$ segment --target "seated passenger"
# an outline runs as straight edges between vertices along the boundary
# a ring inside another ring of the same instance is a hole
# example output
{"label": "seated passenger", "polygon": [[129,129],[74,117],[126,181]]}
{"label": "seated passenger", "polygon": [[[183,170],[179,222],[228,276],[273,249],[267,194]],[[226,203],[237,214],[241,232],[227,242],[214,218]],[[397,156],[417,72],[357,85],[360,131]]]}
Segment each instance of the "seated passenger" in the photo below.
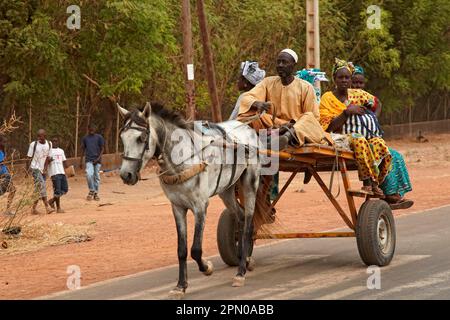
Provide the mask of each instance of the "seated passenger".
{"label": "seated passenger", "polygon": [[[384,181],[380,186],[385,195],[385,199],[393,209],[406,209],[411,207],[415,203],[411,200],[403,198],[406,193],[412,191],[412,188],[407,168],[402,155],[397,151],[391,148],[388,148],[392,156],[392,169],[386,177]],[[352,78],[352,88],[359,89],[365,89],[366,79],[364,69],[359,66],[355,66]],[[381,113],[381,103],[377,103],[372,110],[379,117]]]}
{"label": "seated passenger", "polygon": [[264,79],[266,72],[262,69],[259,68],[258,62],[246,61],[241,63],[240,74],[237,85],[238,89],[242,93],[239,97],[231,114],[229,120],[234,120],[238,117],[240,102],[242,97],[244,93],[252,89],[260,82]]}
{"label": "seated passenger", "polygon": [[392,157],[386,144],[381,135],[381,131],[376,116],[370,109],[375,103],[374,97],[365,91],[358,89],[350,89],[352,75],[354,68],[352,64],[342,60],[337,59],[333,69],[333,79],[335,83],[335,87],[333,91],[326,92],[321,98],[320,107],[320,123],[325,131],[346,134],[349,138],[350,146],[354,152],[358,167],[359,177],[363,184],[362,190],[372,192],[376,195],[381,196],[385,195],[378,185],[383,183],[391,168]]}
{"label": "seated passenger", "polygon": [[294,71],[298,58],[297,54],[291,49],[285,49],[279,53],[276,61],[278,76],[267,77],[263,80],[251,90],[243,94],[241,99],[238,120],[243,120],[258,113],[267,112],[258,119],[253,121],[250,125],[257,131],[262,129],[277,128],[284,127],[280,130],[279,145],[279,149],[281,150],[287,147],[289,143],[300,146],[307,142],[312,143],[318,143],[322,144],[326,143],[326,136],[319,123],[319,109],[317,104],[313,87],[308,83],[294,76]]}

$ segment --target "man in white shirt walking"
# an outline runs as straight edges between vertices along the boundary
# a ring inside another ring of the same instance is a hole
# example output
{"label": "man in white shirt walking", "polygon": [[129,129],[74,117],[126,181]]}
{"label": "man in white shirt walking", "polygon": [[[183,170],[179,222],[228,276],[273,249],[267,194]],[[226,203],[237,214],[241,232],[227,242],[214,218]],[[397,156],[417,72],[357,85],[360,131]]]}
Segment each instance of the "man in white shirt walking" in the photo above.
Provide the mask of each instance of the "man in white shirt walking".
{"label": "man in white shirt walking", "polygon": [[68,184],[64,169],[67,168],[66,159],[65,153],[63,149],[59,148],[59,139],[56,137],[52,139],[51,159],[48,172],[50,177],[52,181],[54,194],[53,198],[49,200],[49,204],[54,210],[56,204],[57,213],[64,213],[64,211],[61,207],[60,202],[61,195],[62,196],[68,192]]}
{"label": "man in white shirt walking", "polygon": [[47,199],[46,184],[46,177],[47,169],[49,161],[51,154],[51,143],[46,140],[46,134],[45,130],[41,129],[37,133],[37,140],[32,142],[29,147],[27,155],[29,158],[29,163],[28,167],[30,168],[34,181],[35,188],[35,192],[39,194],[39,198],[34,203],[32,209],[32,214],[40,214],[36,209],[39,199],[42,199],[46,209],[47,215],[55,211],[49,206]]}

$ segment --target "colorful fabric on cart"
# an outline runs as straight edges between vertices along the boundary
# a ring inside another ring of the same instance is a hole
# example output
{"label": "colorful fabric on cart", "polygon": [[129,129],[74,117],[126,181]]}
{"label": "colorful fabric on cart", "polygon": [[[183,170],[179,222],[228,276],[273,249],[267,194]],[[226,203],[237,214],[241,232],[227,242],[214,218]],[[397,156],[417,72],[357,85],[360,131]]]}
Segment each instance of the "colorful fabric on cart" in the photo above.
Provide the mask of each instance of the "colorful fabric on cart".
{"label": "colorful fabric on cart", "polygon": [[325,72],[321,72],[320,69],[303,69],[299,71],[297,71],[296,76],[301,79],[306,81],[313,85],[317,81],[323,82],[327,82],[330,81],[326,78],[326,74]]}
{"label": "colorful fabric on cart", "polygon": [[316,81],[322,82],[327,81],[325,82],[330,81],[326,78],[326,74],[325,72],[321,72],[320,69],[305,69],[298,71],[296,74],[297,77],[311,84],[314,88],[317,102],[320,103],[321,94],[321,90],[320,86],[316,87],[314,85]]}
{"label": "colorful fabric on cart", "polygon": [[412,191],[412,186],[406,165],[403,156],[398,152],[390,148],[389,150],[392,156],[392,169],[387,176],[384,181],[380,186],[383,191],[385,195],[393,195],[398,194],[402,197],[408,192]]}

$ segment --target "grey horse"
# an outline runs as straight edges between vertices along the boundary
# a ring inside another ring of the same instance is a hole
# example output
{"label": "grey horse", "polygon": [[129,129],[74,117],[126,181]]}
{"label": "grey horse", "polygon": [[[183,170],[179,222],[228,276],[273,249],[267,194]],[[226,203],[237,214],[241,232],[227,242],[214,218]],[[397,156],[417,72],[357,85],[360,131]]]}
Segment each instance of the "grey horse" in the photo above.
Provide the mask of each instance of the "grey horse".
{"label": "grey horse", "polygon": [[[191,249],[191,256],[197,263],[200,271],[207,276],[213,273],[213,263],[202,258],[202,244],[206,213],[210,198],[218,194],[230,212],[236,213],[240,232],[238,244],[240,261],[237,274],[233,279],[232,285],[236,287],[243,286],[248,265],[248,254],[253,235],[252,223],[261,168],[261,163],[257,152],[258,138],[255,131],[245,124],[237,121],[229,121],[218,124],[205,123],[198,125],[186,122],[179,114],[155,103],[148,103],[140,110],[128,111],[117,104],[120,114],[126,119],[120,135],[124,146],[124,151],[120,173],[121,178],[125,184],[134,185],[140,180],[140,172],[152,157],[157,160],[161,187],[170,201],[177,228],[178,242],[179,277],[177,286],[169,294],[171,298],[183,298],[188,285],[187,276],[187,211],[191,209],[195,218],[195,229],[193,243]],[[235,187],[238,183],[245,197],[243,209],[236,199]]]}

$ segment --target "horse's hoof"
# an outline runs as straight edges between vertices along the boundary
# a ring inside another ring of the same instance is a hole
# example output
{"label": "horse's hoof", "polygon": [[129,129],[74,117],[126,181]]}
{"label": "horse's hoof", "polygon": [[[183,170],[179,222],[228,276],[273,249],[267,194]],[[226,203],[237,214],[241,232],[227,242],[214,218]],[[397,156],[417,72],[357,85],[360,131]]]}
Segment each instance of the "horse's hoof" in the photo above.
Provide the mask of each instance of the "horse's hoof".
{"label": "horse's hoof", "polygon": [[213,274],[214,270],[214,267],[212,262],[210,261],[206,261],[207,269],[202,273],[206,276],[209,276]]}
{"label": "horse's hoof", "polygon": [[245,277],[241,276],[235,276],[233,279],[232,287],[243,287],[245,283]]}
{"label": "horse's hoof", "polygon": [[175,288],[169,292],[169,299],[172,300],[180,300],[184,297],[185,293],[185,289],[177,287]]}
{"label": "horse's hoof", "polygon": [[248,271],[253,271],[255,268],[256,263],[254,258],[250,257],[247,260],[246,267]]}

